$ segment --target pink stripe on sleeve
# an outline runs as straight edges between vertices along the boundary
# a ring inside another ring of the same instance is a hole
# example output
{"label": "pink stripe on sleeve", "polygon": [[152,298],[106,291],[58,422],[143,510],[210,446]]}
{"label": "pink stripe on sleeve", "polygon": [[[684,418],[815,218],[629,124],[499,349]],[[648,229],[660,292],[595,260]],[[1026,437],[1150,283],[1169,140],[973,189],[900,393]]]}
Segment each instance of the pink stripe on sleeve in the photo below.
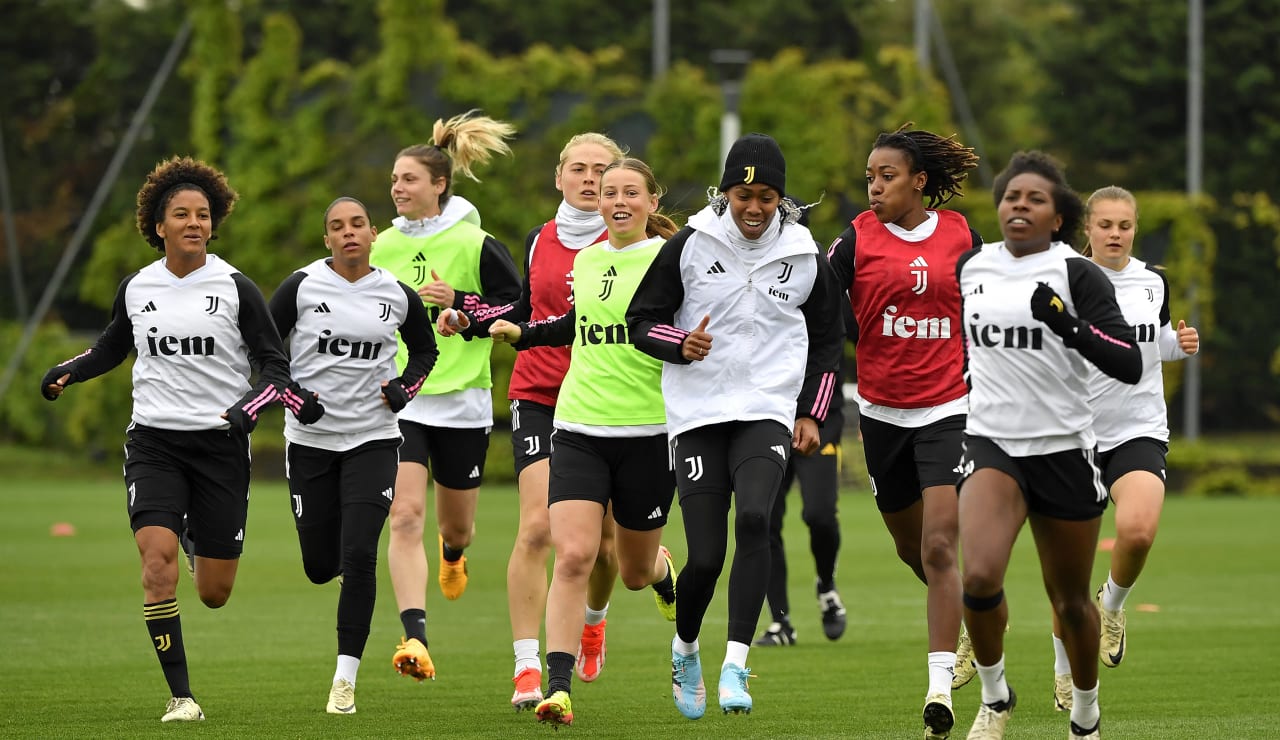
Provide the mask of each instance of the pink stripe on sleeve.
{"label": "pink stripe on sleeve", "polygon": [[833,395],[836,379],[835,373],[823,373],[816,398],[810,414],[816,419],[824,421],[829,411],[830,405]]}
{"label": "pink stripe on sleeve", "polygon": [[688,336],[689,332],[682,330],[670,325],[659,324],[653,327],[648,334],[649,337],[660,341],[665,341],[678,344],[683,343],[684,339]]}

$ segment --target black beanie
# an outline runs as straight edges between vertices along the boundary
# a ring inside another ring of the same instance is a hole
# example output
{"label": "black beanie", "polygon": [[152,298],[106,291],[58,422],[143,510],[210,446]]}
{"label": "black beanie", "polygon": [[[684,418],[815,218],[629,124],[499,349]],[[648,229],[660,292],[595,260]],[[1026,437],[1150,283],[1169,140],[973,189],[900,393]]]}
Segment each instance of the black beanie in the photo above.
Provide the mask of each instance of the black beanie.
{"label": "black beanie", "polygon": [[786,163],[778,143],[770,136],[758,133],[750,133],[738,139],[731,147],[726,159],[724,173],[718,189],[721,193],[736,185],[762,183],[775,189],[780,196],[785,194]]}

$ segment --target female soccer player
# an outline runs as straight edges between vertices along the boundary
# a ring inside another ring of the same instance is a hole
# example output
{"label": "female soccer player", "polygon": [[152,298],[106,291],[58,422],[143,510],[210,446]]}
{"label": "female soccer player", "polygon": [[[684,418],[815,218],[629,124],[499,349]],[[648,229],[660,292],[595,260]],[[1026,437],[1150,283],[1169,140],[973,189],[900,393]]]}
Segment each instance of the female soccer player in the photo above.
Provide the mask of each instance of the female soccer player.
{"label": "female soccer player", "polygon": [[[425,591],[428,569],[423,539],[429,470],[434,477],[440,558],[438,580],[443,595],[452,601],[463,594],[468,580],[464,548],[470,543],[492,420],[490,339],[467,342],[455,336],[438,340],[439,362],[416,396],[399,414],[403,441],[390,516],[388,564],[405,637],[392,658],[396,671],[420,681],[436,673],[427,649]],[[416,290],[433,321],[442,309],[506,303],[518,297],[520,280],[507,248],[480,228],[476,207],[452,192],[454,171],[475,179],[471,165],[486,162],[493,154],[510,152],[505,140],[514,134],[509,124],[469,113],[435,123],[432,144],[407,147],[396,156],[390,194],[399,215],[375,242],[370,262]],[[401,345],[396,366],[404,368],[406,348]]]}
{"label": "female soccer player", "polygon": [[1137,383],[1143,370],[1140,351],[1115,299],[1115,292],[1098,267],[1066,243],[1079,227],[1083,207],[1056,163],[1042,152],[1018,152],[995,180],[993,194],[1004,240],[967,253],[957,265],[971,391],[960,468],[959,522],[964,613],[982,686],[982,703],[968,738],[974,740],[1001,739],[1017,698],[1005,679],[1003,641],[1007,615],[1003,586],[1013,544],[1025,521],[1030,523],[1051,605],[1062,628],[1075,683],[1070,736],[1099,738],[1099,717],[1096,656],[1099,639],[1099,617],[1089,594],[1089,582],[1106,495],[1096,464],[1088,381],[1090,365],[1126,384]]}
{"label": "female soccer player", "polygon": [[550,460],[549,519],[555,554],[554,574],[546,601],[548,697],[535,708],[539,721],[572,724],[571,682],[588,589],[607,511],[613,512],[617,558],[624,585],[633,591],[651,586],[667,594],[670,612],[674,612],[674,571],[669,553],[659,544],[675,490],[669,460],[660,380],[661,362],[639,352],[628,340],[624,320],[633,292],[664,241],[677,230],[673,222],[657,211],[661,193],[651,169],[639,159],[625,158],[610,165],[600,179],[599,208],[609,228],[608,242],[581,250],[574,260],[575,300],[567,315],[532,323],[495,322],[490,331],[496,340],[517,342],[516,347],[571,344],[574,353],[555,410],[555,448]]}
{"label": "female soccer player", "polygon": [[908,125],[877,137],[865,167],[869,205],[833,243],[827,252],[840,287],[848,292],[858,329],[858,403],[863,445],[875,503],[895,543],[898,556],[927,587],[928,685],[923,712],[926,739],[947,737],[954,722],[951,695],[961,617],[961,592],[957,556],[957,503],[955,473],[968,406],[963,370],[960,304],[955,268],[959,256],[981,245],[981,239],[958,212],[936,208],[962,193],[963,180],[978,161],[972,150],[949,138],[925,131],[908,130]]}
{"label": "female soccer player", "polygon": [[[102,375],[121,363],[134,348],[132,422],[127,431],[125,473],[128,515],[141,559],[144,619],[171,694],[162,722],[204,720],[204,715],[191,690],[177,598],[179,537],[185,532],[192,542],[195,586],[204,605],[221,608],[231,595],[244,542],[250,477],[249,435],[261,410],[273,402],[289,382],[288,365],[264,299],[255,284],[217,256],[208,253],[208,243],[233,208],[238,196],[220,171],[201,161],[183,157],[161,162],[149,175],[137,195],[137,226],[144,239],[165,256],[124,279],[118,288],[109,325],[89,350],[51,369],[40,381],[43,397],[55,401],[68,386]],[[259,372],[257,385],[250,385],[251,366]]]}
{"label": "female soccer player", "polygon": [[[415,395],[435,362],[437,352],[430,322],[418,294],[384,270],[370,267],[370,247],[377,234],[366,207],[355,198],[341,197],[326,209],[324,242],[332,255],[311,263],[285,280],[269,303],[277,329],[289,342],[293,382],[281,397],[296,418],[286,418],[287,475],[305,574],[313,583],[324,584],[341,574],[337,613],[338,657],[326,711],[333,714],[355,714],[354,688],[374,609],[379,538],[392,503],[401,438],[396,415]],[[396,376],[397,331],[409,353],[404,372]],[[316,421],[322,407],[328,411]]]}
{"label": "female soccer player", "polygon": [[662,386],[689,558],[680,574],[677,595],[677,633],[672,643],[673,700],[683,715],[694,720],[706,712],[698,636],[726,556],[729,506],[734,503],[736,551],[729,584],[728,644],[719,682],[719,703],[724,712],[750,712],[746,659],[765,594],[769,564],[768,521],[784,468],[793,449],[810,455],[816,448],[832,394],[843,334],[838,291],[829,267],[806,228],[797,223],[801,209],[785,197],[785,160],[776,140],[760,133],[738,139],[729,150],[718,194],[662,247],[637,290],[626,318],[630,338],[639,350],[663,360]]}
{"label": "female soccer player", "polygon": [[[547,492],[555,404],[569,364],[570,347],[536,346],[518,353],[509,386],[512,418],[512,446],[519,493],[519,524],[507,570],[507,592],[515,661],[511,704],[518,710],[535,708],[542,699],[542,668],[538,638],[546,608],[547,586],[547,561],[552,552]],[[582,249],[607,238],[604,218],[598,212],[600,178],[606,166],[624,156],[620,146],[604,134],[588,132],[573,136],[563,147],[555,173],[555,186],[564,196],[554,218],[530,230],[525,242],[525,276],[520,298],[511,304],[458,311],[444,310],[436,325],[441,335],[486,336],[495,321],[522,322],[537,321],[566,314],[572,307],[573,259]],[[577,675],[587,682],[597,680],[605,664],[607,612],[618,569],[614,548],[612,515],[605,515],[597,561],[589,583],[585,623],[578,653]]]}
{"label": "female soccer player", "polygon": [[[1115,509],[1116,535],[1108,577],[1096,596],[1101,619],[1100,659],[1106,667],[1117,667],[1127,651],[1124,603],[1144,566],[1156,535],[1165,492],[1164,478],[1169,434],[1161,368],[1162,361],[1179,361],[1199,351],[1198,331],[1179,320],[1176,330],[1171,324],[1168,283],[1163,271],[1131,256],[1138,223],[1137,199],[1126,189],[1110,185],[1094,192],[1086,202],[1085,219],[1088,242],[1086,252],[1113,284],[1126,321],[1133,326],[1143,359],[1143,378],[1136,386],[1124,385],[1097,371],[1091,372],[1089,386],[1099,453],[1098,462]],[[1055,707],[1062,712],[1072,708],[1072,678],[1064,643],[1055,624]]]}

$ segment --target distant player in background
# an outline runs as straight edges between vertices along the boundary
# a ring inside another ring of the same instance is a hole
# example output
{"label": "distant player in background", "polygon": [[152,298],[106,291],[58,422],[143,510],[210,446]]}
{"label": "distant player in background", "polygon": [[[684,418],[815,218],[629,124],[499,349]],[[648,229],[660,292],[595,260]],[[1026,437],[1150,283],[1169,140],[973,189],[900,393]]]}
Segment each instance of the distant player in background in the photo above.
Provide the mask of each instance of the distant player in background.
{"label": "distant player in background", "polygon": [[[535,708],[543,698],[539,635],[546,609],[548,561],[552,547],[548,502],[548,480],[555,405],[570,362],[570,347],[536,346],[518,353],[508,388],[512,418],[511,442],[519,494],[519,525],[507,568],[507,593],[515,662],[511,703],[518,710]],[[537,321],[568,313],[573,307],[573,260],[582,249],[606,239],[605,221],[598,211],[600,178],[608,164],[624,157],[620,146],[604,134],[588,132],[572,136],[562,149],[555,171],[555,188],[564,194],[554,218],[530,230],[525,242],[525,276],[519,299],[509,304],[443,312],[437,324],[440,335],[489,336],[489,327],[498,320],[515,323]],[[618,572],[611,513],[606,513],[599,550],[588,588],[585,623],[578,653],[577,672],[582,681],[597,680],[605,665],[608,606]]]}
{"label": "distant player in background", "polygon": [[[331,256],[314,261],[286,279],[274,294],[269,307],[280,334],[289,341],[293,382],[281,397],[294,416],[285,423],[287,475],[304,571],[311,582],[322,585],[341,575],[337,612],[337,663],[326,709],[330,714],[354,714],[356,680],[375,605],[379,540],[392,502],[401,438],[396,413],[414,397],[435,362],[437,351],[429,317],[417,294],[386,271],[369,266],[370,248],[377,233],[366,207],[355,198],[341,197],[326,208],[323,238]],[[396,372],[397,333],[407,349],[408,359],[403,373]]]}
{"label": "distant player in background", "polygon": [[675,490],[667,442],[661,382],[661,362],[636,350],[626,333],[625,313],[636,287],[666,238],[675,233],[675,224],[657,210],[661,191],[650,168],[640,160],[626,157],[610,165],[600,177],[599,208],[609,229],[608,241],[579,250],[574,262],[575,300],[567,315],[518,325],[499,320],[489,329],[496,340],[515,342],[518,349],[533,345],[571,345],[574,353],[555,410],[554,450],[550,460],[549,519],[555,550],[555,569],[547,599],[548,697],[535,707],[539,721],[568,725],[572,723],[571,684],[589,583],[597,564],[603,526],[612,511],[619,573],[630,591],[653,587],[658,607],[669,620],[675,620],[675,570],[670,553],[660,544]]}
{"label": "distant player in background", "polygon": [[[843,369],[837,375],[828,416],[820,431],[819,450],[811,456],[794,456],[790,458],[771,513],[769,531],[771,561],[767,600],[772,622],[752,644],[760,647],[794,645],[798,635],[791,622],[787,587],[788,569],[782,532],[786,509],[786,498],[794,481],[799,480],[802,505],[802,519],[808,528],[810,549],[817,574],[816,593],[824,633],[829,640],[839,640],[847,627],[847,613],[836,587],[834,579],[841,539],[837,508],[841,462],[841,441],[844,422]],[[856,342],[856,327],[848,304],[842,302],[841,308],[848,337]],[[809,211],[806,207],[799,221],[800,225],[809,226]]]}
{"label": "distant player in background", "polygon": [[684,716],[694,720],[704,715],[706,702],[698,638],[726,558],[729,510],[732,503],[736,550],[729,580],[727,642],[719,680],[718,702],[723,712],[751,712],[746,660],[765,595],[769,565],[768,521],[786,463],[793,452],[814,453],[834,390],[843,330],[835,281],[809,230],[797,223],[801,208],[785,197],[786,163],[777,141],[764,134],[748,134],[731,145],[719,187],[708,205],[662,247],[637,290],[626,316],[630,338],[639,350],[663,360],[662,386],[689,558],[678,579],[676,635],[671,643],[673,701]]}
{"label": "distant player in background", "polygon": [[1041,152],[1018,152],[995,180],[993,194],[1004,240],[967,253],[957,265],[970,393],[960,471],[959,529],[963,564],[964,614],[982,687],[982,702],[969,735],[970,740],[1000,740],[1018,699],[1006,679],[1003,641],[1009,612],[1003,589],[1014,541],[1028,522],[1035,541],[1048,599],[1061,626],[1075,683],[1069,737],[1100,738],[1097,672],[1099,616],[1090,594],[1090,581],[1106,494],[1095,459],[1096,444],[1090,405],[1090,365],[1128,385],[1140,381],[1143,360],[1133,332],[1116,302],[1114,289],[1099,267],[1077,253],[1067,242],[1080,226],[1083,208],[1056,162]]}
{"label": "distant player in background", "polygon": [[[435,676],[435,668],[427,649],[425,594],[428,569],[424,543],[428,474],[434,477],[439,553],[438,583],[445,599],[458,599],[466,589],[468,576],[464,551],[471,541],[492,420],[490,339],[466,342],[460,336],[438,339],[439,361],[416,397],[399,412],[402,442],[394,498],[391,508],[388,565],[405,636],[393,656],[393,667],[402,674],[421,680]],[[472,166],[509,151],[505,140],[515,133],[509,124],[469,113],[435,123],[431,144],[409,146],[396,156],[389,191],[399,216],[377,237],[370,261],[417,291],[434,322],[441,309],[505,303],[517,298],[521,281],[507,248],[479,227],[479,214],[471,203],[452,193],[454,171],[473,178]],[[405,367],[407,349],[402,346],[396,364]]]}
{"label": "distant player in background", "polygon": [[961,256],[982,243],[961,213],[937,208],[962,193],[963,182],[978,160],[972,149],[928,131],[909,130],[909,125],[877,137],[865,169],[869,205],[833,243],[827,253],[840,288],[847,291],[856,322],[859,422],[873,496],[900,558],[927,587],[928,650],[927,665],[928,687],[922,713],[926,740],[947,738],[955,720],[951,699],[961,624],[961,589],[957,558],[958,512],[955,472],[968,405],[963,370],[960,303],[954,267]]}
{"label": "distant player in background", "polygon": [[[1097,601],[1101,619],[1100,659],[1106,667],[1118,667],[1127,650],[1124,603],[1143,568],[1155,538],[1164,499],[1166,460],[1169,433],[1161,367],[1162,362],[1181,360],[1199,351],[1198,331],[1180,320],[1175,330],[1170,317],[1168,282],[1163,271],[1131,256],[1139,219],[1135,196],[1123,188],[1111,186],[1096,190],[1086,202],[1085,223],[1088,242],[1085,252],[1111,281],[1126,321],[1133,326],[1143,359],[1143,376],[1137,385],[1125,385],[1095,369],[1090,372],[1091,405],[1103,479],[1115,507],[1116,539],[1107,580],[1098,591]],[[1055,707],[1062,712],[1072,708],[1072,677],[1066,650],[1055,619],[1054,637]]]}
{"label": "distant player in background", "polygon": [[[288,364],[262,294],[253,282],[207,249],[238,197],[221,172],[200,160],[175,157],[156,166],[137,194],[137,227],[147,243],[165,256],[122,280],[112,308],[111,321],[91,349],[49,370],[41,380],[41,394],[54,401],[71,385],[102,375],[122,363],[134,348],[132,421],[127,430],[124,471],[130,523],[141,560],[144,620],[171,694],[161,722],[204,720],[204,715],[190,688],[184,640],[177,599],[179,537],[189,531],[197,592],[205,606],[221,608],[231,596],[244,543],[251,467],[249,436],[262,409],[273,403],[289,381]],[[257,385],[250,385],[251,367],[259,373]]]}

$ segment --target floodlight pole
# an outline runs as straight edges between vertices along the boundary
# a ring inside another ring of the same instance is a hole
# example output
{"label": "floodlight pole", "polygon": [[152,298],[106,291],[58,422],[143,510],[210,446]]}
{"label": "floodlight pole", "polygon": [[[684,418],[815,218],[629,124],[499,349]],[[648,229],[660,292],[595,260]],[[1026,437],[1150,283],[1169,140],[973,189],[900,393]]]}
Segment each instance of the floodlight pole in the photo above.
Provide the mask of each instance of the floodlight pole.
{"label": "floodlight pole", "polygon": [[717,71],[724,102],[724,109],[721,120],[720,151],[720,163],[726,162],[731,145],[740,137],[739,101],[741,97],[742,81],[751,58],[750,51],[735,49],[716,49],[711,52],[711,60]]}
{"label": "floodlight pole", "polygon": [[653,0],[652,69],[653,79],[657,80],[665,75],[669,67],[670,51],[670,13],[669,0]]}
{"label": "floodlight pole", "polygon": [[[1194,208],[1202,190],[1203,154],[1202,140],[1203,122],[1203,11],[1202,0],[1189,0],[1188,30],[1187,141],[1187,195]],[[1188,441],[1196,441],[1200,434],[1200,406],[1201,386],[1199,353],[1186,358],[1183,394],[1184,404],[1184,435]],[[1188,294],[1189,306],[1188,323],[1198,328],[1200,315],[1197,280],[1199,273],[1193,270],[1190,275]],[[1200,263],[1200,245],[1193,240],[1189,246],[1192,266]]]}

